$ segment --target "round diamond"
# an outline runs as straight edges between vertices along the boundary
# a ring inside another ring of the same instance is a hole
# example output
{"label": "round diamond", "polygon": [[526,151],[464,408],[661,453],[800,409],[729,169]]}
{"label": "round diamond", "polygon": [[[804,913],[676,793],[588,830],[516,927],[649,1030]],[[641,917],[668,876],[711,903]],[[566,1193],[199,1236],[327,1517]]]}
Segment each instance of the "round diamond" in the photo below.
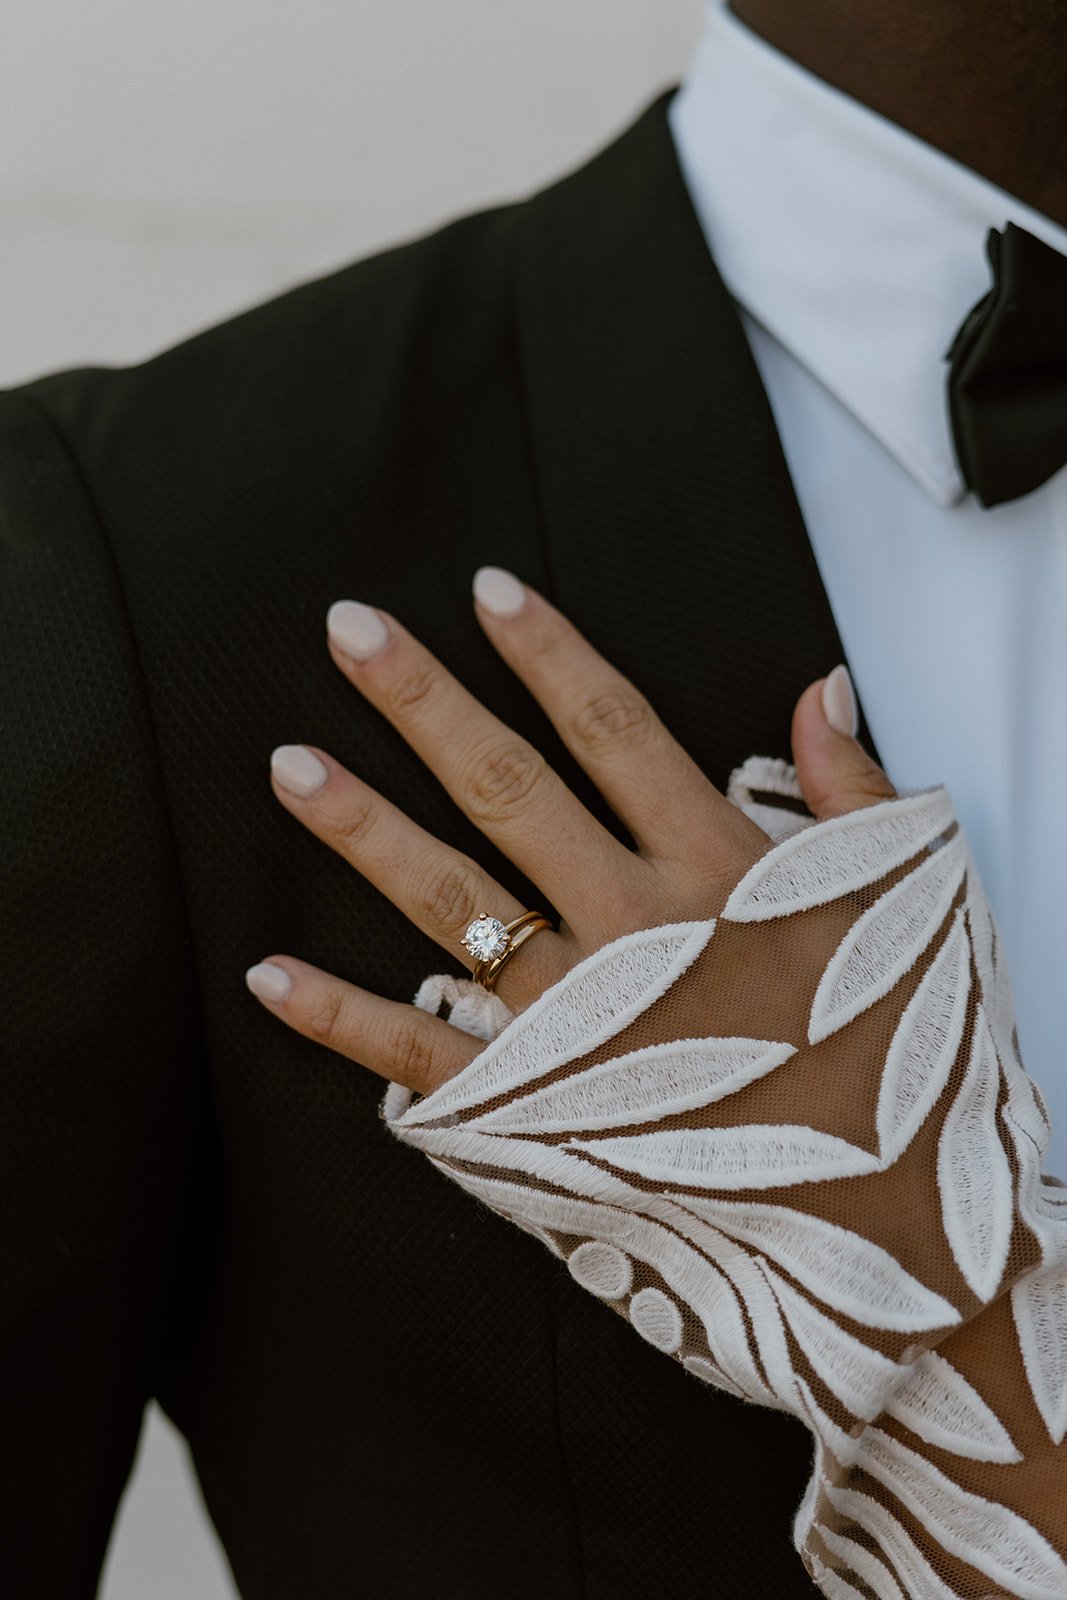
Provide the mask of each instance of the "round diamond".
{"label": "round diamond", "polygon": [[507,947],[509,939],[505,926],[497,917],[481,916],[471,923],[467,929],[462,942],[475,959],[488,961],[503,953]]}

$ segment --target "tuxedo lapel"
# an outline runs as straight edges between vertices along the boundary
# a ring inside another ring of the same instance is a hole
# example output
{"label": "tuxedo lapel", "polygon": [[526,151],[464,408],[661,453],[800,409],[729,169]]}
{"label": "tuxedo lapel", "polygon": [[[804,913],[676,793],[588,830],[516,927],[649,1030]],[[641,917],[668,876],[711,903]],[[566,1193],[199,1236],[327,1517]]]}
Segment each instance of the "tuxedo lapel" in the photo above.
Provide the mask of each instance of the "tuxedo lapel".
{"label": "tuxedo lapel", "polygon": [[520,211],[520,239],[516,265],[520,351],[554,597],[568,614],[642,689],[718,786],[750,752],[789,757],[792,707],[804,687],[844,658],[842,646],[799,509],[768,402],[736,310],[710,256],[679,167],[666,113],[672,93],[664,93],[611,147]]}

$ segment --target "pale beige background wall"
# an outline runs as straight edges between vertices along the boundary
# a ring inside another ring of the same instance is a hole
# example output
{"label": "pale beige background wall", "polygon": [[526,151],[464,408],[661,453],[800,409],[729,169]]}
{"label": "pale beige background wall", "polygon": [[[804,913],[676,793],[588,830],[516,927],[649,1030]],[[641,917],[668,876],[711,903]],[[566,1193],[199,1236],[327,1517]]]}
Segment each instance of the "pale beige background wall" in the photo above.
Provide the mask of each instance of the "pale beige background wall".
{"label": "pale beige background wall", "polygon": [[[284,288],[481,205],[522,195],[578,163],[631,120],[655,92],[680,78],[699,32],[704,0],[181,0],[4,0],[0,25],[0,385],[81,363],[134,361]],[[188,1472],[183,1444],[153,1409],[111,1544],[101,1600],[231,1600],[235,1592]]]}

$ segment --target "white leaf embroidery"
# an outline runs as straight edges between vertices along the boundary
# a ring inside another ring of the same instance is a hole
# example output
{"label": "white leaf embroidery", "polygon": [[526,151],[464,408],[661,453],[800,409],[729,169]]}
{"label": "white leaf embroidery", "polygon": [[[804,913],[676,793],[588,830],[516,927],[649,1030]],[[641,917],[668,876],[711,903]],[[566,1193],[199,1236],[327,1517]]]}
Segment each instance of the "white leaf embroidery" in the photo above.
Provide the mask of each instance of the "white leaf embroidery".
{"label": "white leaf embroidery", "polygon": [[409,1108],[392,1126],[403,1130],[476,1105],[543,1075],[618,1034],[671,986],[702,952],[712,936],[715,924],[714,920],[666,925],[625,935],[587,956],[522,1012],[459,1073]]}
{"label": "white leaf embroidery", "polygon": [[862,1580],[880,1600],[906,1600],[895,1579],[883,1563],[871,1552],[864,1547],[826,1527],[818,1526],[817,1531],[827,1549]]}
{"label": "white leaf embroidery", "polygon": [[[677,1296],[700,1318],[714,1360],[735,1383],[767,1405],[779,1407],[778,1395],[764,1384],[755,1364],[739,1296],[732,1282],[741,1275],[746,1305],[752,1288],[744,1274],[754,1272],[750,1259],[737,1245],[712,1229],[706,1229],[698,1250],[656,1220],[611,1206],[450,1168],[453,1179],[492,1208],[532,1224],[613,1244],[630,1256],[654,1266]],[[777,1378],[782,1381],[781,1362],[788,1369],[787,1347],[774,1304],[762,1334]],[[706,1255],[723,1270],[709,1266]],[[766,1292],[761,1280],[756,1292]]]}
{"label": "white leaf embroidery", "polygon": [[[780,1394],[789,1395],[792,1376],[785,1339],[776,1308],[762,1330],[762,1341],[754,1350],[748,1328],[759,1318],[746,1320],[741,1307],[750,1308],[749,1295],[764,1293],[763,1282],[749,1253],[733,1240],[658,1196],[650,1199],[666,1227],[679,1231],[719,1268],[719,1273],[703,1271],[708,1285],[694,1309],[701,1318],[710,1352],[717,1366],[746,1394],[775,1409],[790,1409]],[[756,1363],[756,1350],[767,1378],[766,1384]]]}
{"label": "white leaf embroidery", "polygon": [[803,1552],[817,1512],[820,1506],[825,1477],[826,1452],[818,1432],[813,1432],[815,1450],[812,1470],[805,1488],[804,1494],[791,1525],[791,1536],[794,1548],[799,1552]]}
{"label": "white leaf embroidery", "polygon": [[877,1125],[882,1162],[886,1167],[899,1158],[931,1111],[946,1084],[962,1038],[970,989],[969,951],[961,912],[956,913],[952,929],[901,1017],[885,1060],[877,1111]]}
{"label": "white leaf embroidery", "polygon": [[829,962],[816,991],[809,1021],[808,1037],[811,1044],[825,1039],[887,994],[922,955],[940,928],[962,880],[966,854],[959,834],[882,895],[855,923]]}
{"label": "white leaf embroidery", "polygon": [[755,1398],[765,1405],[780,1409],[777,1393],[766,1385],[756,1364],[742,1308],[742,1298],[730,1281],[719,1280],[715,1285],[711,1304],[707,1302],[703,1322],[705,1334],[715,1364],[747,1399]]}
{"label": "white leaf embroidery", "polygon": [[1011,1292],[1012,1311],[1029,1385],[1037,1408],[1055,1446],[1062,1445],[1067,1434],[1067,1265],[1047,1271],[1031,1273],[1015,1284]]}
{"label": "white leaf embroidery", "polygon": [[1021,1068],[1014,1064],[1012,1055],[1004,1056],[998,1047],[1002,1062],[1002,1068],[1008,1089],[1007,1109],[1019,1130],[1025,1133],[1034,1145],[1039,1157],[1043,1158],[1047,1150],[1051,1133],[1051,1120],[1038,1087]]}
{"label": "white leaf embroidery", "polygon": [[[674,1236],[681,1234],[697,1251],[684,1258],[699,1264],[700,1281],[683,1292],[703,1323],[709,1348],[716,1362],[731,1378],[770,1407],[795,1411],[793,1371],[781,1316],[756,1260],[737,1242],[662,1196],[645,1196],[648,1213]],[[709,1274],[703,1256],[719,1268],[719,1274]],[[649,1235],[648,1246],[653,1249],[658,1235]],[[757,1357],[767,1381],[765,1385],[755,1361]],[[710,1281],[710,1296],[704,1285]]]}
{"label": "white leaf embroidery", "polygon": [[955,1367],[934,1350],[927,1350],[916,1361],[912,1376],[897,1389],[885,1408],[887,1414],[902,1422],[914,1433],[928,1442],[970,1459],[1013,1464],[1023,1459],[1006,1428],[984,1399]]}
{"label": "white leaf embroidery", "polygon": [[721,1389],[730,1394],[743,1400],[750,1399],[743,1390],[712,1362],[701,1356],[685,1356],[681,1362],[684,1367],[703,1381]]}
{"label": "white leaf embroidery", "polygon": [[726,1269],[739,1292],[755,1337],[761,1362],[772,1390],[784,1407],[796,1414],[798,1410],[796,1394],[796,1379],[779,1307],[767,1283],[764,1271],[766,1264],[761,1258],[751,1258],[744,1251],[731,1256]]}
{"label": "white leaf embroidery", "polygon": [[869,1239],[823,1219],[780,1206],[704,1200],[699,1197],[676,1194],[670,1198],[723,1231],[754,1246],[777,1262],[819,1299],[863,1325],[890,1330],[919,1331],[955,1325],[962,1319],[954,1306],[912,1277],[890,1253]]}
{"label": "white leaf embroidery", "polygon": [[953,823],[951,800],[942,787],[931,791],[862,808],[846,815],[825,820],[781,842],[749,870],[732,892],[721,915],[727,921],[756,921],[786,915],[826,903],[877,880],[926,847]]}
{"label": "white leaf embroidery", "polygon": [[552,1191],[487,1177],[449,1166],[446,1174],[473,1195],[514,1221],[521,1217],[525,1225],[557,1230],[567,1234],[588,1235],[628,1250],[640,1220],[626,1210]]}
{"label": "white leaf embroidery", "polygon": [[722,1128],[682,1128],[600,1140],[570,1140],[567,1147],[584,1150],[631,1173],[664,1182],[702,1184],[721,1190],[760,1188],[846,1177],[878,1171],[878,1157],[840,1138],[801,1125],[759,1124]]}
{"label": "white leaf embroidery", "polygon": [[431,1156],[441,1157],[452,1168],[456,1162],[468,1162],[523,1174],[608,1204],[627,1205],[643,1197],[622,1179],[598,1169],[565,1146],[554,1146],[479,1132],[461,1125],[448,1128],[414,1126],[404,1132],[405,1141]]}
{"label": "white leaf embroidery", "polygon": [[982,1004],[978,1004],[969,1063],[961,1088],[945,1119],[938,1145],[937,1171],[945,1230],[957,1264],[969,1285],[982,1300],[989,1300],[998,1286],[1006,1264],[1013,1223],[1012,1175],[998,1132],[995,1115],[999,1086],[999,1065]]}
{"label": "white leaf embroidery", "polygon": [[781,1308],[786,1323],[816,1374],[853,1414],[871,1422],[885,1409],[887,1396],[910,1375],[911,1368],[893,1361],[859,1340],[826,1316],[789,1285],[773,1268],[765,1264],[764,1271]]}
{"label": "white leaf embroidery", "polygon": [[1030,1600],[1062,1600],[1067,1591],[1067,1564],[1033,1525],[1006,1506],[966,1491],[922,1456],[876,1428],[867,1429],[856,1464],[886,1486],[948,1550],[1014,1593]]}
{"label": "white leaf embroidery", "polygon": [[545,1132],[592,1130],[659,1119],[720,1100],[775,1069],[797,1052],[791,1044],[743,1038],[711,1038],[674,1041],[648,1047],[591,1067],[469,1121],[467,1125],[502,1132]]}
{"label": "white leaf embroidery", "polygon": [[863,1493],[847,1488],[837,1488],[827,1485],[827,1495],[835,1510],[867,1532],[892,1562],[905,1585],[905,1591],[910,1600],[961,1600],[956,1591],[948,1587],[930,1565],[903,1526],[885,1506]]}
{"label": "white leaf embroidery", "polygon": [[995,961],[995,927],[993,915],[976,863],[968,845],[967,850],[967,882],[966,905],[969,931],[979,984],[983,991],[982,997],[988,1008],[990,999],[986,990],[991,991],[994,977]]}
{"label": "white leaf embroidery", "polygon": [[813,1558],[816,1577],[820,1588],[828,1600],[864,1600],[863,1594],[834,1570],[828,1567],[817,1558]]}
{"label": "white leaf embroidery", "polygon": [[863,1426],[857,1423],[857,1433],[848,1434],[832,1420],[818,1403],[810,1386],[803,1377],[797,1376],[796,1387],[802,1403],[802,1410],[807,1413],[810,1424],[817,1438],[821,1439],[823,1446],[844,1466],[850,1465],[858,1453]]}
{"label": "white leaf embroidery", "polygon": [[975,862],[968,847],[967,882],[967,912],[977,976],[982,993],[981,997],[998,1053],[1005,1065],[1015,1062],[1016,1054],[1012,1039],[1014,1016],[1014,1004],[1011,984],[990,905]]}
{"label": "white leaf embroidery", "polygon": [[[1046,1267],[1067,1259],[1067,1210],[1058,1214],[1053,1197],[1058,1191],[1048,1186],[1056,1180],[1041,1171],[1042,1159],[1041,1151],[1029,1133],[1025,1132],[1014,1117],[1010,1098],[1000,1106],[999,1117],[1003,1131],[1009,1134],[1017,1165],[1014,1188],[1019,1218],[1035,1233],[1041,1251],[1042,1263]],[[1005,1074],[1002,1068],[1002,1079],[1014,1074]]]}

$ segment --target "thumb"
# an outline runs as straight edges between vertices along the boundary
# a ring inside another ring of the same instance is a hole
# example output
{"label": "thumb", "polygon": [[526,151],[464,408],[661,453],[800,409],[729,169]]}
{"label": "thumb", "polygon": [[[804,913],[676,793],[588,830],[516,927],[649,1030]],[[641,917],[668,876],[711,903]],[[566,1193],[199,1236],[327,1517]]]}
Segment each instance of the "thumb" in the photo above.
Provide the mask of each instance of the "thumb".
{"label": "thumb", "polygon": [[791,738],[794,763],[804,799],[812,813],[820,820],[845,813],[895,797],[896,790],[880,766],[869,756],[855,737],[858,720],[856,698],[846,666],[839,665],[825,678],[814,681],[802,694],[794,710]]}

